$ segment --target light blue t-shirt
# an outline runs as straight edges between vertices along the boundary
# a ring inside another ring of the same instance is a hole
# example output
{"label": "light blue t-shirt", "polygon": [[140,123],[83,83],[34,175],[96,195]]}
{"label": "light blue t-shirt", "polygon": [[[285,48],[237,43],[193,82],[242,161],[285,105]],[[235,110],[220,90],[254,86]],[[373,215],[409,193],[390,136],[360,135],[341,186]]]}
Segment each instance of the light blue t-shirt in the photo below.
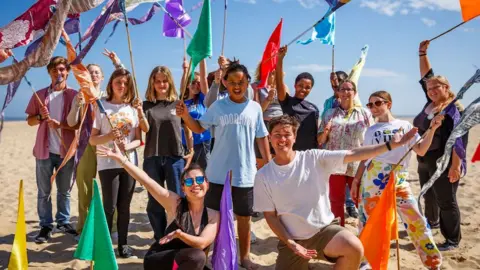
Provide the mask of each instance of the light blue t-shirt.
{"label": "light blue t-shirt", "polygon": [[206,174],[210,182],[224,185],[228,170],[233,170],[232,185],[236,187],[253,187],[256,171],[256,159],[254,149],[254,144],[255,138],[260,138],[265,137],[269,134],[263,120],[262,111],[260,105],[256,102],[249,100],[243,103],[236,103],[227,98],[215,102],[200,119],[200,123],[203,128],[208,129],[215,126],[215,146],[212,153],[206,170]]}

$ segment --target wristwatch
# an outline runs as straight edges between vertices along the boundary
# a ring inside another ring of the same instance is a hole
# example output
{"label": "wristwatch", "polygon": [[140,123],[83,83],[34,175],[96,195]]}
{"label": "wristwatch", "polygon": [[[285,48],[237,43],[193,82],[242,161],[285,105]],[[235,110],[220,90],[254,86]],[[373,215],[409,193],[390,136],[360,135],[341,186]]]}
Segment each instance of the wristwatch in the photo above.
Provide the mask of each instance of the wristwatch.
{"label": "wristwatch", "polygon": [[37,113],[36,118],[38,121],[42,121],[43,120],[41,114],[38,114]]}

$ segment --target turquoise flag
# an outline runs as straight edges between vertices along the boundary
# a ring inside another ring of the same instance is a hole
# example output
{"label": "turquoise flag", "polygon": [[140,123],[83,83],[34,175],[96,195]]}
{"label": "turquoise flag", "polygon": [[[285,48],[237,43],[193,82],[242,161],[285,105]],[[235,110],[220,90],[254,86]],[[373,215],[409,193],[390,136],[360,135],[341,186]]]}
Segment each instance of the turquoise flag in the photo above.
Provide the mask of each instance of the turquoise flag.
{"label": "turquoise flag", "polygon": [[97,183],[97,182],[94,178],[94,188],[93,197],[90,204],[89,210],[81,236],[80,241],[74,254],[74,257],[78,259],[92,261],[94,262],[94,269],[103,270],[118,270],[118,267],[105,215]]}
{"label": "turquoise flag", "polygon": [[187,49],[187,53],[191,58],[192,62],[191,71],[191,76],[193,80],[195,67],[204,59],[207,57],[211,57],[213,52],[212,45],[212,34],[211,11],[211,5],[210,0],[205,0],[200,17],[197,29]]}
{"label": "turquoise flag", "polygon": [[310,39],[303,41],[297,41],[298,44],[306,45],[312,42],[317,40],[323,44],[331,45],[335,45],[335,12],[332,13],[332,7],[327,11],[326,15],[330,13],[328,17],[316,25],[315,26],[312,32],[312,35]]}

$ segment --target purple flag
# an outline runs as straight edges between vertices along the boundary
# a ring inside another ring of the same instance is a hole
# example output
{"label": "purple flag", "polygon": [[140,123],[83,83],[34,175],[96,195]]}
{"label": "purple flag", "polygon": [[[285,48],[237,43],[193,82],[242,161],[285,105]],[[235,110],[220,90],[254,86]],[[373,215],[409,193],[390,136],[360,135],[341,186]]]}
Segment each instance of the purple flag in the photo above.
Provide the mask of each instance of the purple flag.
{"label": "purple flag", "polygon": [[[183,7],[183,0],[166,0],[166,4],[165,9],[169,14],[166,13],[164,16],[163,35],[167,37],[180,38],[184,38],[184,32],[177,24],[177,22],[180,26],[185,27],[190,24],[191,20],[190,16],[186,13]],[[171,15],[176,21],[172,20]]]}
{"label": "purple flag", "polygon": [[71,190],[76,180],[77,173],[77,169],[79,162],[85,151],[88,144],[92,129],[93,125],[92,112],[92,106],[93,105],[89,104],[87,106],[87,110],[84,122],[80,131],[79,142],[77,150],[74,157],[74,167],[73,180],[70,189]]}
{"label": "purple flag", "polygon": [[234,224],[233,204],[232,201],[230,176],[231,172],[228,172],[223,189],[220,207],[220,221],[219,230],[216,237],[214,247],[212,258],[212,263],[213,269],[221,269],[238,270],[238,265],[236,243]]}
{"label": "purple flag", "polygon": [[[69,34],[80,33],[80,22],[79,18],[73,18],[67,20],[64,25],[64,28],[68,35]],[[29,45],[26,50],[24,55],[27,56],[36,49],[41,42],[43,38],[43,36],[39,38],[34,42]]]}
{"label": "purple flag", "polygon": [[[17,80],[19,81],[9,83],[7,87],[7,91],[4,102],[3,106],[0,112],[0,136],[3,129],[4,115],[4,111],[10,102],[12,101],[15,94],[18,89],[21,82],[21,80]],[[12,62],[17,63],[16,59]]]}

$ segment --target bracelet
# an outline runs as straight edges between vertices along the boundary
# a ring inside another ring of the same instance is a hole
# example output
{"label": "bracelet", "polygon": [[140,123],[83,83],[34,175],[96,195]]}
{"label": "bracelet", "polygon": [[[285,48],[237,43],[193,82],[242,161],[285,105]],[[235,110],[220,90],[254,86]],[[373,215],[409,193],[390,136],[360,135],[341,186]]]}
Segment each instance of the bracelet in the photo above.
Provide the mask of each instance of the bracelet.
{"label": "bracelet", "polygon": [[424,53],[423,54],[419,54],[419,57],[426,56],[428,54]]}
{"label": "bracelet", "polygon": [[390,151],[392,150],[390,142],[388,142],[387,141],[386,146],[389,152]]}

